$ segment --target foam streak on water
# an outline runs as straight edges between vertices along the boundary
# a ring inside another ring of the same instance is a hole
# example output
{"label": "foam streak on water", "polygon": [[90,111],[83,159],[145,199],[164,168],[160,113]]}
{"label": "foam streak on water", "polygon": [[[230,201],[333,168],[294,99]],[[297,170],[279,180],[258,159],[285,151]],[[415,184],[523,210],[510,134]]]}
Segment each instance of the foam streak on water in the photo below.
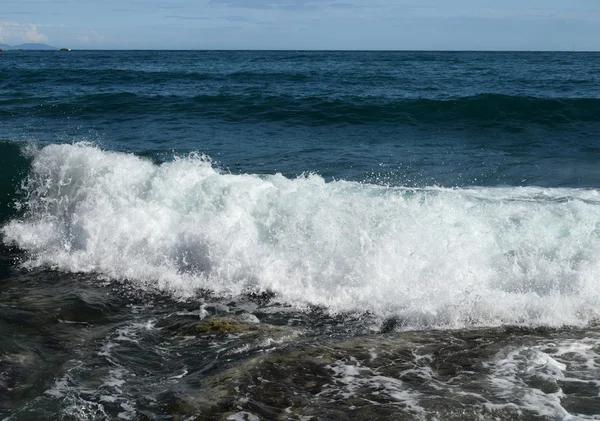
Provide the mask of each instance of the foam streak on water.
{"label": "foam streak on water", "polygon": [[587,324],[600,316],[600,264],[597,258],[600,252],[600,196],[596,190],[582,189],[515,188],[409,189],[339,181],[327,183],[318,174],[289,179],[277,174],[268,176],[226,174],[213,167],[208,160],[194,155],[158,165],[132,155],[103,151],[88,144],[50,145],[35,151],[23,201],[28,211],[22,219],[11,221],[2,228],[4,240],[29,252],[26,267],[47,265],[65,271],[99,273],[110,278],[126,279],[140,288],[156,288],[189,297],[202,288],[223,295],[236,295],[251,291],[273,291],[284,301],[297,306],[320,305],[332,311],[366,311],[397,319],[406,328],[484,326],[503,324],[548,325]]}

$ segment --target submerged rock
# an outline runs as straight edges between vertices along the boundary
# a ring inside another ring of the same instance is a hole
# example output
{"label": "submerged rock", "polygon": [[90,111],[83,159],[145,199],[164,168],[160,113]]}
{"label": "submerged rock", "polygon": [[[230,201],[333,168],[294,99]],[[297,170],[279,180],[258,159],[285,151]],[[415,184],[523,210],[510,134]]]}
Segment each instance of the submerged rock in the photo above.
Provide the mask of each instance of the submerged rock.
{"label": "submerged rock", "polygon": [[164,328],[177,335],[190,336],[215,335],[215,336],[232,335],[242,335],[251,334],[255,336],[266,336],[273,334],[278,337],[286,333],[288,334],[292,332],[288,327],[282,326],[277,326],[259,322],[255,316],[243,315],[237,317],[209,317],[204,319],[193,321],[186,319],[173,321]]}
{"label": "submerged rock", "polygon": [[203,320],[195,325],[195,332],[201,334],[209,333],[216,334],[238,334],[257,331],[260,325],[225,317],[217,317],[213,318],[208,318]]}
{"label": "submerged rock", "polygon": [[[182,397],[186,414],[195,413],[190,419],[200,421],[238,419],[277,420],[402,420],[473,420],[490,419],[515,421],[559,419],[567,407],[574,413],[590,414],[600,406],[596,388],[577,389],[576,394],[566,386],[580,385],[563,376],[562,371],[567,366],[551,358],[563,358],[561,353],[545,346],[553,343],[561,336],[559,331],[540,334],[532,330],[516,335],[512,329],[484,329],[479,331],[433,332],[411,332],[355,337],[348,340],[304,341],[289,343],[270,353],[264,353],[206,378],[202,381],[199,394]],[[227,329],[238,324],[222,320],[217,323],[208,321],[201,329]],[[539,405],[531,406],[532,399]]]}

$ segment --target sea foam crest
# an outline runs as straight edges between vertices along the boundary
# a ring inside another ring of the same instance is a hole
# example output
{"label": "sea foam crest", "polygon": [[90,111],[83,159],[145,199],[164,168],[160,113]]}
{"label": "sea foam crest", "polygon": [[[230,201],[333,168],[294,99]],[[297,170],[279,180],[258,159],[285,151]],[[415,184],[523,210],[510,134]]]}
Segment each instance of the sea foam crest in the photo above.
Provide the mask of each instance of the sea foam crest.
{"label": "sea foam crest", "polygon": [[251,291],[273,291],[285,302],[300,306],[313,303],[333,311],[367,311],[383,316],[396,316],[407,328],[485,326],[509,323],[540,325],[587,324],[600,316],[600,195],[596,190],[524,188],[406,189],[340,181],[326,183],[318,174],[289,179],[279,174],[266,176],[228,174],[214,168],[209,161],[195,155],[158,165],[132,155],[104,151],[86,144],[50,145],[36,151],[25,188],[27,215],[2,227],[4,241],[28,251],[28,267],[48,265],[63,271],[95,272],[117,279],[126,279],[141,288],[158,288],[177,295],[192,296],[200,288],[231,296]]}

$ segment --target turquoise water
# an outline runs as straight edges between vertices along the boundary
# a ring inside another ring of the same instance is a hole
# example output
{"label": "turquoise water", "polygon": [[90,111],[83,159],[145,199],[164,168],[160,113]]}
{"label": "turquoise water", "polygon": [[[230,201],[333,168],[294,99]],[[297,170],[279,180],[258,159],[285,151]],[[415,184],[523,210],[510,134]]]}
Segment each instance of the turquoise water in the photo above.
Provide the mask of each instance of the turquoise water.
{"label": "turquoise water", "polygon": [[200,419],[221,420],[292,419],[490,419],[531,420],[600,419],[599,381],[600,217],[600,54],[595,53],[95,51],[48,52],[11,51],[0,54],[0,237],[0,416],[9,419]]}

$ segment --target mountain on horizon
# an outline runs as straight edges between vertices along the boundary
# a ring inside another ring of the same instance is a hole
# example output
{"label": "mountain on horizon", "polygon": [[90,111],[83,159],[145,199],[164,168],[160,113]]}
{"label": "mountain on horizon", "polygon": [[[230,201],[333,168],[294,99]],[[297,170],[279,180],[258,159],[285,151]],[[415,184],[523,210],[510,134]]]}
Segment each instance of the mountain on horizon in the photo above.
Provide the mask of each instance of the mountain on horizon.
{"label": "mountain on horizon", "polygon": [[17,45],[12,45],[4,44],[0,43],[0,48],[8,50],[20,50],[18,49],[25,50],[58,50],[58,48],[46,44],[40,43],[25,43]]}

